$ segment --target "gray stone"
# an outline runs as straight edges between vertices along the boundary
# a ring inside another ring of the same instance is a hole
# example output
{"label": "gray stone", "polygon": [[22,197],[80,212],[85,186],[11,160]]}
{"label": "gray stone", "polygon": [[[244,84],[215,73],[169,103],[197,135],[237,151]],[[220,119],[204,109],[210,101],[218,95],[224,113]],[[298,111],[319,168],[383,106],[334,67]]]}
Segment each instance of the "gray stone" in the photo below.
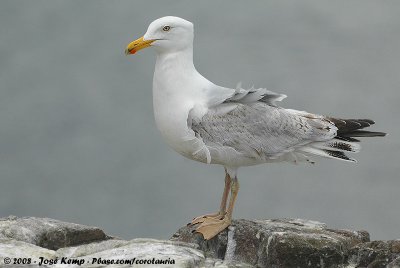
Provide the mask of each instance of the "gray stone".
{"label": "gray stone", "polygon": [[[40,267],[132,267],[169,267],[237,268],[242,267],[335,267],[352,268],[359,267],[378,268],[383,267],[400,268],[400,240],[369,242],[369,234],[365,231],[334,230],[327,228],[325,224],[313,221],[294,219],[270,220],[235,220],[230,227],[209,241],[204,241],[201,235],[192,233],[194,226],[184,226],[168,241],[149,239],[135,239],[128,241],[108,236],[99,228],[63,222],[51,219],[7,217],[0,220],[0,267],[37,267],[41,257],[51,260],[58,260],[56,264],[48,263]],[[5,257],[14,258],[31,258],[31,264],[20,264],[4,265]],[[118,260],[131,261],[131,263],[108,265],[108,261]],[[62,264],[61,259],[71,260],[71,264]],[[152,263],[163,259],[165,264]]]}
{"label": "gray stone", "polygon": [[352,254],[349,260],[350,263],[356,267],[380,268],[387,267],[400,267],[400,240],[390,240],[388,241],[375,241],[359,244],[352,248],[351,253]]}
{"label": "gray stone", "polygon": [[[45,218],[19,218],[12,216],[0,219],[0,267],[38,267],[41,257],[54,262],[43,265],[40,267],[109,267],[107,261],[128,260],[133,261],[135,267],[149,267],[150,264],[136,264],[134,260],[143,261],[164,260],[166,264],[155,264],[150,266],[155,267],[215,267],[219,268],[234,267],[251,267],[242,263],[227,263],[221,260],[205,257],[203,252],[197,249],[197,245],[182,242],[166,241],[151,239],[136,239],[129,241],[118,239],[108,236],[99,228],[63,222]],[[30,259],[29,263],[4,265],[5,257],[19,259],[23,258]],[[131,267],[131,264],[115,264],[114,267]],[[63,264],[61,260],[70,261],[70,264]]]}
{"label": "gray stone", "polygon": [[[84,259],[90,261],[83,267],[131,267],[132,264],[118,264],[110,265],[101,261],[112,260],[116,261],[119,260],[145,260],[151,263],[154,258],[154,261],[159,260],[165,261],[165,264],[158,264],[158,267],[199,267],[204,265],[205,261],[204,253],[201,251],[194,248],[194,245],[176,242],[151,239],[134,239],[123,245],[103,251],[84,256]],[[149,267],[149,264],[143,263],[134,263],[134,267]],[[92,263],[94,259],[99,261]],[[153,267],[157,267],[157,264],[153,264]],[[54,267],[65,267],[60,265]]]}
{"label": "gray stone", "polygon": [[397,258],[390,262],[387,266],[387,268],[399,268],[400,266],[400,257],[397,257]]}
{"label": "gray stone", "polygon": [[[34,266],[33,260],[37,260],[40,257],[51,259],[56,257],[55,251],[44,248],[28,243],[20,241],[9,239],[0,239],[0,267],[18,267],[12,263],[9,265],[2,265],[6,262],[4,262],[4,258],[11,258],[12,260],[15,258],[19,259],[20,258],[31,259],[31,266]],[[27,261],[24,265],[21,263],[20,267],[26,267],[29,265]]]}
{"label": "gray stone", "polygon": [[124,246],[130,243],[129,241],[116,239],[111,239],[103,241],[90,243],[77,246],[61,248],[56,251],[57,256],[72,257],[80,257],[100,252],[119,247]]}
{"label": "gray stone", "polygon": [[0,239],[12,239],[29,243],[45,248],[56,250],[60,248],[98,241],[110,239],[100,228],[64,222],[47,218],[40,218],[30,217],[18,218],[14,216],[10,216],[6,218],[0,218]]}
{"label": "gray stone", "polygon": [[180,229],[172,236],[171,240],[176,241],[180,241],[198,244],[200,249],[204,251],[207,257],[218,258],[227,261],[235,261],[242,262],[261,267],[336,267],[346,264],[351,248],[356,245],[363,242],[369,241],[369,234],[364,231],[358,231],[336,230],[328,229],[326,225],[318,222],[296,219],[284,219],[282,220],[234,220],[229,229],[222,232],[217,236],[209,241],[205,241],[199,233],[192,233],[196,226],[186,226]]}

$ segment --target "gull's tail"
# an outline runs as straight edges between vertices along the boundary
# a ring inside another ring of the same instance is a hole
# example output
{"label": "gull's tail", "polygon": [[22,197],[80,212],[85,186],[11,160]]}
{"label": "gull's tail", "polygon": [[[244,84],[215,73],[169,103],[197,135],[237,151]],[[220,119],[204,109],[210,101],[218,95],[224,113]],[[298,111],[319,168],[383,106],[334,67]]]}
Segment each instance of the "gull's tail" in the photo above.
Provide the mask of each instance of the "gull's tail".
{"label": "gull's tail", "polygon": [[346,161],[356,162],[356,160],[346,155],[347,152],[356,153],[360,151],[361,147],[359,144],[360,140],[356,138],[363,137],[383,137],[387,133],[362,130],[376,123],[372,120],[368,119],[342,119],[327,117],[327,119],[333,123],[337,128],[337,134],[334,139],[324,142],[314,142],[305,147],[301,148],[301,151],[305,153],[325,157],[338,159]]}

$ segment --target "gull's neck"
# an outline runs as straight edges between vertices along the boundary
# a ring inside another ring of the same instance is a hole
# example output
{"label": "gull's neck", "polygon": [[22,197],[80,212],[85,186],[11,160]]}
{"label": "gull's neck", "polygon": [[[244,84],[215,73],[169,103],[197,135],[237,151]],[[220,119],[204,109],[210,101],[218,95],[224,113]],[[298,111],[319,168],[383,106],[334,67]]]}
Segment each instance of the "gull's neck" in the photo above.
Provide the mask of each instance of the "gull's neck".
{"label": "gull's neck", "polygon": [[182,96],[189,94],[192,96],[200,94],[203,89],[209,87],[212,83],[201,75],[196,69],[193,62],[193,47],[191,46],[178,51],[158,51],[153,82],[153,94],[167,94],[171,96],[181,95]]}
{"label": "gull's neck", "polygon": [[179,147],[183,144],[183,137],[192,136],[187,124],[188,115],[193,103],[193,97],[197,95],[201,88],[196,81],[202,81],[200,74],[196,70],[193,63],[193,50],[188,49],[174,52],[158,52],[153,81],[153,106],[156,125],[169,144],[179,152],[184,152],[187,150]]}
{"label": "gull's neck", "polygon": [[154,103],[164,102],[168,99],[174,101],[190,100],[189,102],[195,100],[198,105],[200,103],[208,105],[214,105],[223,102],[226,98],[230,97],[234,94],[235,90],[218,86],[213,83],[201,75],[196,69],[193,62],[193,47],[191,46],[186,49],[172,52],[158,52],[153,80],[153,99]]}
{"label": "gull's neck", "polygon": [[192,73],[196,73],[197,71],[194,66],[193,61],[193,49],[194,48],[190,47],[183,50],[168,52],[158,52],[157,57],[155,71],[158,74],[168,74],[173,75],[173,73],[177,74],[181,74],[185,73],[187,74]]}

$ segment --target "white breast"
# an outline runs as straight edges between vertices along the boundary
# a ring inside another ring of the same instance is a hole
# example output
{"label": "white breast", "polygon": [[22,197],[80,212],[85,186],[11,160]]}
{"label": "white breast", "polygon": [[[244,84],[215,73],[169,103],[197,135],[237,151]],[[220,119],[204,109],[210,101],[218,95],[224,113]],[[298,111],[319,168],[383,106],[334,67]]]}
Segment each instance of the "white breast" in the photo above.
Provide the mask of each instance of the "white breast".
{"label": "white breast", "polygon": [[[203,102],[201,95],[202,88],[204,84],[201,77],[195,77],[198,72],[189,72],[190,68],[183,69],[178,67],[183,65],[182,64],[177,67],[172,68],[171,64],[168,60],[158,58],[153,80],[153,107],[156,124],[166,142],[177,152],[191,159],[199,161],[206,162],[207,158],[205,154],[195,154],[204,144],[202,141],[195,137],[195,133],[188,126],[188,119],[189,113],[196,105],[201,106]],[[193,83],[193,81],[201,81],[198,83]]]}

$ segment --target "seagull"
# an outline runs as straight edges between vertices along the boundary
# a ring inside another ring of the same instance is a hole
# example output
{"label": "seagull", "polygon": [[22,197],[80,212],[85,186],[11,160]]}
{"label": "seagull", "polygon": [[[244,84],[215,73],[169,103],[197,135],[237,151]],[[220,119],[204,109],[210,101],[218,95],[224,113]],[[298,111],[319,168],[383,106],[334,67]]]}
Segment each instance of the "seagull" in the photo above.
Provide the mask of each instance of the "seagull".
{"label": "seagull", "polygon": [[195,231],[203,235],[205,240],[209,240],[225,229],[231,224],[233,210],[239,189],[237,171],[239,167],[278,162],[290,162],[294,163],[305,162],[314,163],[313,157],[322,157],[352,162],[357,161],[346,154],[360,151],[359,137],[385,136],[387,133],[362,130],[375,122],[369,119],[341,119],[280,107],[277,103],[287,97],[263,88],[242,88],[240,84],[235,88],[229,88],[216,85],[200,74],[196,69],[193,62],[193,50],[194,28],[192,23],[179,17],[166,16],[152,22],[143,37],[129,43],[125,51],[127,55],[148,47],[153,47],[157,55],[153,80],[153,106],[156,125],[169,146],[182,155],[190,159],[204,163],[223,165],[225,172],[225,185],[219,211],[194,218],[189,225],[195,225]]}

